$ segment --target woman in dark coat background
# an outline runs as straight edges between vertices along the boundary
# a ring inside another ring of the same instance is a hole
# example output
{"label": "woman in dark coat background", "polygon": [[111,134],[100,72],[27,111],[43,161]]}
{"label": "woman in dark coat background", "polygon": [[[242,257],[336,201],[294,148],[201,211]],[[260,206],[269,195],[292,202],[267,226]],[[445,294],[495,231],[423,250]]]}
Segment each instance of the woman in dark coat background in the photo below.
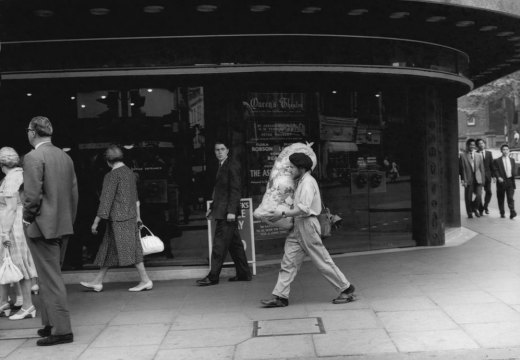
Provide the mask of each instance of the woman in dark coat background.
{"label": "woman in dark coat background", "polygon": [[135,175],[132,170],[123,163],[123,152],[118,146],[112,145],[105,151],[105,158],[111,170],[104,178],[98,211],[91,228],[92,234],[97,234],[100,219],[107,220],[106,230],[100,247],[94,263],[100,267],[100,271],[92,282],[80,282],[81,285],[98,292],[103,289],[103,280],[110,267],[135,265],[141,280],[139,284],[128,291],[134,291],[152,290],[153,284],[147,274],[143,261],[143,253],[139,235],[138,221],[140,223],[139,205]]}

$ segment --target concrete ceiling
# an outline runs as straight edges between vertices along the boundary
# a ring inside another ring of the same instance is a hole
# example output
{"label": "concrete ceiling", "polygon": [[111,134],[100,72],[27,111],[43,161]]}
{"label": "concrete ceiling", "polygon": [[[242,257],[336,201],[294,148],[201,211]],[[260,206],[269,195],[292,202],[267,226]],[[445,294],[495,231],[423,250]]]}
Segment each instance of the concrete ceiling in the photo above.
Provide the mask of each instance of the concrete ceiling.
{"label": "concrete ceiling", "polygon": [[401,38],[435,43],[456,48],[468,54],[470,58],[470,77],[477,86],[520,69],[520,0],[485,1],[479,0],[284,0],[91,0],[0,0],[0,38],[3,43],[39,40],[123,37],[225,34],[338,34]]}

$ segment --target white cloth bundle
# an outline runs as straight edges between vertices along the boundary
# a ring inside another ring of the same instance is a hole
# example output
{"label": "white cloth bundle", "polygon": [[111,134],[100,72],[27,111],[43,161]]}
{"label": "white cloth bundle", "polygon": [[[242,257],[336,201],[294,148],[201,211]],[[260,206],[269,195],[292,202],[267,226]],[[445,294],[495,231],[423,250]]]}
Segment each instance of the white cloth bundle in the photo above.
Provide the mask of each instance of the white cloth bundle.
{"label": "white cloth bundle", "polygon": [[309,156],[313,163],[312,169],[314,169],[317,163],[316,155],[311,147],[313,144],[294,143],[284,148],[278,156],[271,171],[266,191],[260,204],[253,214],[255,218],[259,219],[263,222],[270,224],[283,229],[288,229],[292,228],[292,219],[288,218],[284,218],[274,223],[270,222],[269,218],[275,210],[286,211],[290,209],[293,204],[295,188],[296,184],[287,168],[290,163],[289,156],[294,153],[303,153]]}

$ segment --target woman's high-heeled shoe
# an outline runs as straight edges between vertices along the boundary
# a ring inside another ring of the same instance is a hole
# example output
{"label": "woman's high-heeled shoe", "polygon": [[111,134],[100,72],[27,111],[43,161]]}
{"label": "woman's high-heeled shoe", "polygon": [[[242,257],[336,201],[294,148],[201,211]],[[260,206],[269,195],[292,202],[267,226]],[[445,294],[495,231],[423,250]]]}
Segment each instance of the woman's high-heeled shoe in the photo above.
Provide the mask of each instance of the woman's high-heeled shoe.
{"label": "woman's high-heeled shoe", "polygon": [[19,320],[27,318],[34,318],[36,315],[36,310],[34,306],[31,306],[30,308],[26,310],[22,308],[15,314],[10,316],[9,319],[10,320]]}
{"label": "woman's high-heeled shoe", "polygon": [[145,290],[151,290],[153,287],[153,283],[151,280],[146,283],[142,285],[138,285],[134,287],[128,289],[128,291],[133,292],[139,292]]}
{"label": "woman's high-heeled shoe", "polygon": [[3,303],[5,304],[0,305],[0,317],[7,317],[10,315],[11,309],[11,305],[9,302]]}
{"label": "woman's high-heeled shoe", "polygon": [[96,292],[99,292],[103,290],[103,285],[101,284],[93,284],[86,282],[80,282],[80,286],[81,284],[82,286],[92,290]]}

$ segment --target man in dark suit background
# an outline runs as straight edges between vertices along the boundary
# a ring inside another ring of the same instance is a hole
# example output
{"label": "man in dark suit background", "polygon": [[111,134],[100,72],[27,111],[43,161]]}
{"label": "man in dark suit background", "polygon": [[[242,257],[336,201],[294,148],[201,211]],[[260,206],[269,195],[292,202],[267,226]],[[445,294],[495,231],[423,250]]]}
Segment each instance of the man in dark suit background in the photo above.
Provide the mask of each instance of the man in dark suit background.
{"label": "man in dark suit background", "polygon": [[[462,186],[464,187],[464,193],[466,210],[469,218],[473,218],[472,212],[475,216],[480,217],[479,209],[482,201],[482,189],[485,179],[485,173],[484,162],[481,155],[480,156],[475,153],[476,143],[474,139],[468,139],[466,142],[466,151],[461,154],[459,160],[459,172],[461,179]],[[473,199],[473,194],[475,194],[475,199]]]}
{"label": "man in dark suit background", "polygon": [[37,345],[46,346],[72,342],[73,338],[67,300],[67,295],[60,267],[67,237],[73,234],[73,225],[76,215],[78,199],[77,181],[73,163],[70,157],[63,151],[52,144],[51,139],[53,128],[49,118],[39,116],[31,119],[27,131],[28,140],[35,149],[25,155],[23,168],[24,172],[24,205],[23,220],[29,245],[37,270],[42,301],[40,310],[42,317],[43,329],[38,330],[38,335],[44,338],[37,341]]}
{"label": "man in dark suit background", "polygon": [[476,142],[477,149],[477,153],[483,158],[484,163],[485,175],[485,179],[483,189],[485,192],[484,200],[479,209],[480,215],[483,215],[483,213],[489,214],[488,206],[490,202],[492,196],[491,183],[493,176],[494,178],[492,166],[493,162],[493,157],[491,152],[486,150],[486,144],[485,140],[481,139],[477,139]]}
{"label": "man in dark suit background", "polygon": [[516,187],[515,183],[516,165],[514,160],[509,157],[509,146],[505,144],[501,146],[502,157],[494,160],[493,165],[494,174],[497,179],[497,199],[500,212],[501,218],[505,218],[504,199],[505,195],[507,198],[507,202],[510,212],[510,220],[517,216],[514,206],[514,192]]}
{"label": "man in dark suit background", "polygon": [[241,177],[240,164],[234,160],[228,157],[229,153],[229,149],[225,143],[220,141],[215,143],[215,154],[218,161],[218,167],[213,194],[213,201],[206,215],[209,219],[215,219],[216,223],[215,235],[213,241],[211,259],[211,268],[209,274],[204,278],[196,281],[199,286],[206,286],[218,284],[221,270],[228,250],[234,262],[236,271],[236,276],[229,279],[229,281],[250,281],[252,277],[247,261],[247,259],[238,229],[238,224],[237,219],[241,211],[240,207],[241,189]]}

